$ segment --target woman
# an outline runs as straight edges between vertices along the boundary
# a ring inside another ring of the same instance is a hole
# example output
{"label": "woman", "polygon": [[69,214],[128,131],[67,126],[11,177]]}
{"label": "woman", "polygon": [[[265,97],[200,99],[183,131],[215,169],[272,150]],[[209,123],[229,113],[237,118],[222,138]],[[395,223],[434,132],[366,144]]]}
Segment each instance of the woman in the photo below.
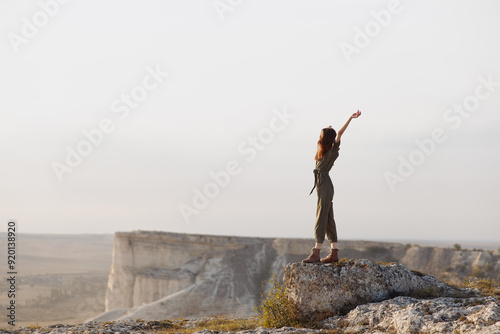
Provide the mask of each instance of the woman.
{"label": "woman", "polygon": [[[360,117],[361,113],[358,109],[357,113],[352,114],[344,126],[336,133],[332,126],[322,129],[318,143],[317,150],[315,158],[316,162],[316,166],[314,170],[315,183],[310,195],[316,187],[318,197],[317,202],[315,233],[315,239],[316,243],[308,258],[304,259],[302,263],[329,263],[338,262],[337,234],[336,227],[333,215],[333,200],[334,190],[332,182],[329,175],[329,172],[333,165],[339,154],[340,141],[343,134],[352,119]],[[331,244],[330,254],[326,257],[320,259],[320,251],[326,234]]]}

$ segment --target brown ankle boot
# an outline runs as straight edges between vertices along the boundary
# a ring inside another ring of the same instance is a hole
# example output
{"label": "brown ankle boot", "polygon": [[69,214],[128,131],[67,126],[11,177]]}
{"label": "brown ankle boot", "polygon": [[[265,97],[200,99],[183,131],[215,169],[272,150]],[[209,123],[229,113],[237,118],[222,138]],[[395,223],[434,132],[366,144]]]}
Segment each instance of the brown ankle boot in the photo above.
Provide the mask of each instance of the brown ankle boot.
{"label": "brown ankle boot", "polygon": [[338,255],[338,249],[331,249],[331,250],[328,256],[319,260],[323,263],[334,263],[339,262]]}
{"label": "brown ankle boot", "polygon": [[309,257],[303,260],[302,259],[302,263],[319,263],[320,261],[320,249],[313,248]]}

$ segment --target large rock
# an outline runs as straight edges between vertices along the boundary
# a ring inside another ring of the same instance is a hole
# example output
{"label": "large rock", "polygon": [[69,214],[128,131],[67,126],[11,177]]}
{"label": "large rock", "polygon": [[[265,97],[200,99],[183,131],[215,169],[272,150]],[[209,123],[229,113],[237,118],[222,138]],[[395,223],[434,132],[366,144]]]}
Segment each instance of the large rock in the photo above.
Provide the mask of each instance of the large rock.
{"label": "large rock", "polygon": [[361,304],[378,302],[398,296],[430,297],[451,296],[455,297],[464,296],[465,292],[457,289],[437,280],[432,276],[409,270],[402,265],[392,264],[381,265],[368,260],[349,260],[334,264],[323,265],[296,263],[288,265],[284,272],[284,283],[290,296],[298,306],[300,313],[304,318],[315,317],[323,317],[329,314],[344,314]]}
{"label": "large rock", "polygon": [[383,302],[361,305],[357,307],[345,316],[336,316],[323,321],[323,327],[333,329],[341,329],[347,333],[420,333],[439,334],[443,333],[496,334],[500,333],[500,304],[496,298],[492,297],[468,298],[439,298],[428,300],[422,300],[409,297],[398,297]]}

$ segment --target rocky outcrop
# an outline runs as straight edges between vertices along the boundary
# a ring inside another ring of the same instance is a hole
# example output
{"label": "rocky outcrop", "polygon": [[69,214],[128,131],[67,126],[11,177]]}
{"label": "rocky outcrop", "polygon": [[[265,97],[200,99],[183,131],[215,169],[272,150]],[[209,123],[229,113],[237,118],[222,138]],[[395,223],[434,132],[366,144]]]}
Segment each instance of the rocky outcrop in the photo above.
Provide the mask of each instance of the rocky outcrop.
{"label": "rocky outcrop", "polygon": [[422,300],[409,297],[396,297],[396,298],[377,303],[359,305],[345,316],[337,316],[329,318],[322,323],[325,328],[336,329],[346,333],[423,333],[436,334],[447,333],[496,334],[500,333],[500,304],[495,297],[477,298],[439,298],[428,300]]}
{"label": "rocky outcrop", "polygon": [[27,333],[36,334],[45,333],[49,334],[82,333],[94,334],[109,333],[150,334],[157,331],[172,332],[175,326],[179,332],[187,331],[191,332],[195,327],[199,329],[192,334],[323,334],[327,333],[348,334],[356,333],[375,334],[391,333],[396,334],[421,333],[438,334],[447,333],[490,334],[500,334],[499,305],[493,298],[477,298],[460,301],[448,298],[440,298],[430,301],[423,301],[407,297],[397,297],[388,301],[360,306],[345,316],[340,316],[329,318],[315,328],[305,328],[283,327],[278,329],[261,327],[251,328],[239,331],[223,332],[205,328],[199,323],[205,323],[211,319],[160,321],[127,320],[112,322],[98,323],[92,322],[83,324],[71,325],[58,324],[44,327],[34,326],[11,329],[0,329],[0,334],[11,334]]}
{"label": "rocky outcrop", "polygon": [[289,296],[295,302],[302,317],[307,318],[331,314],[346,313],[359,305],[369,303],[378,302],[398,296],[436,297],[445,296],[460,297],[466,295],[466,291],[459,290],[439,281],[432,276],[412,271],[401,265],[395,264],[380,265],[368,260],[348,260],[335,264],[321,265],[297,263],[288,265],[285,269],[283,280]]}
{"label": "rocky outcrop", "polygon": [[[383,334],[388,333],[397,334],[420,333],[438,334],[445,333],[492,334],[500,334],[500,305],[493,297],[483,298],[475,298],[459,300],[451,298],[439,298],[432,300],[420,300],[408,297],[398,297],[383,302],[364,305],[358,307],[345,316],[338,316],[330,318],[318,324],[313,328],[297,328],[291,327],[269,328],[250,326],[244,330],[227,332],[222,332],[218,330],[210,330],[203,325],[210,321],[210,318],[187,320],[158,321],[128,320],[101,323],[91,322],[82,324],[70,325],[57,324],[44,327],[34,326],[11,329],[0,329],[0,334],[7,333],[17,334],[22,333],[38,334],[42,333],[49,334],[82,333],[93,334],[112,333],[149,334],[157,332],[174,332],[174,328],[179,332],[195,332],[192,334],[323,334],[327,333],[346,334],[358,333],[373,334]],[[237,321],[241,326],[241,321]]]}
{"label": "rocky outcrop", "polygon": [[[320,328],[333,330],[337,333],[464,333],[500,334],[500,297],[480,297],[478,289],[459,289],[448,285],[436,279],[432,276],[413,271],[395,263],[377,264],[367,260],[348,260],[336,264],[320,265],[296,263],[288,265],[285,269],[284,282],[289,296],[295,303],[301,316],[305,319],[315,319],[320,320],[332,314],[336,314],[321,322]],[[499,296],[500,292],[497,286],[491,294]]]}
{"label": "rocky outcrop", "polygon": [[[106,298],[106,313],[94,319],[101,320],[133,319],[140,318],[153,320],[180,317],[195,317],[221,314],[239,316],[255,316],[254,307],[259,303],[262,293],[269,287],[261,284],[268,281],[272,274],[282,277],[285,266],[289,263],[298,262],[307,256],[314,243],[313,239],[292,239],[258,238],[206,235],[196,235],[148,231],[116,232],[113,253],[113,261],[109,277]],[[340,240],[340,258],[365,258],[376,261],[397,262],[409,268],[432,274],[439,278],[449,279],[471,275],[474,269],[488,277],[500,279],[500,262],[497,255],[488,252],[422,247],[383,242]]]}

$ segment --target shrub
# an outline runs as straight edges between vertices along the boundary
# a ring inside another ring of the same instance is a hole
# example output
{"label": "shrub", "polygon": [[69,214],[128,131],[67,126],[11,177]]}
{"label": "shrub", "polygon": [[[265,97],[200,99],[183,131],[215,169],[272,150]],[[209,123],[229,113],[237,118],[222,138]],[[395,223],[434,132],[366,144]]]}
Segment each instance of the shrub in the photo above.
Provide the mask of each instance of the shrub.
{"label": "shrub", "polygon": [[457,250],[461,250],[461,245],[457,243],[452,246]]}
{"label": "shrub", "polygon": [[480,291],[482,295],[489,296],[500,296],[500,281],[497,281],[493,279],[479,279],[471,280],[470,278],[463,283],[464,287],[469,288],[476,288]]}
{"label": "shrub", "polygon": [[420,299],[425,299],[441,297],[442,295],[440,290],[438,286],[432,285],[430,285],[423,289],[418,289],[411,292],[409,296]]}
{"label": "shrub", "polygon": [[485,270],[478,265],[475,265],[473,269],[471,275],[472,276],[480,278],[484,278],[485,276]]}
{"label": "shrub", "polygon": [[270,280],[271,286],[270,290],[262,295],[262,299],[261,303],[257,309],[263,326],[266,327],[271,327],[280,328],[284,326],[292,326],[299,323],[299,314],[295,303],[289,298],[284,284],[277,279],[276,275],[273,275]]}
{"label": "shrub", "polygon": [[146,325],[148,329],[147,333],[168,334],[191,334],[196,332],[207,331],[218,333],[219,332],[235,332],[247,330],[254,330],[258,327],[259,323],[258,319],[254,318],[242,319],[234,319],[223,316],[215,316],[217,317],[212,317],[195,320],[179,319],[173,320],[151,321],[147,321]]}
{"label": "shrub", "polygon": [[423,277],[427,275],[417,270],[411,270],[414,274],[420,277]]}
{"label": "shrub", "polygon": [[232,319],[222,316],[214,317],[202,320],[197,323],[196,327],[198,332],[201,329],[207,329],[211,331],[218,332],[238,332],[238,331],[254,329],[257,327],[257,321],[255,318],[243,319]]}

